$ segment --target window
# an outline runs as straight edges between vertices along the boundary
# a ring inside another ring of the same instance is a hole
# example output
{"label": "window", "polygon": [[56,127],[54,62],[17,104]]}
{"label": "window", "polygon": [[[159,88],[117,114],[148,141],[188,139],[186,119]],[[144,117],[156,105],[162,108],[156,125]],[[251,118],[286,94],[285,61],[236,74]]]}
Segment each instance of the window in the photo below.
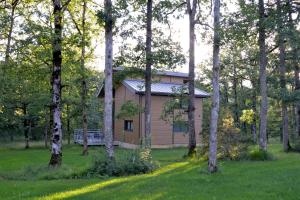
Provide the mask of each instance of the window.
{"label": "window", "polygon": [[176,133],[183,133],[181,132],[187,133],[188,131],[188,122],[186,121],[174,121],[173,124],[173,132]]}
{"label": "window", "polygon": [[125,120],[124,123],[124,129],[125,131],[129,131],[132,132],[133,130],[133,120]]}

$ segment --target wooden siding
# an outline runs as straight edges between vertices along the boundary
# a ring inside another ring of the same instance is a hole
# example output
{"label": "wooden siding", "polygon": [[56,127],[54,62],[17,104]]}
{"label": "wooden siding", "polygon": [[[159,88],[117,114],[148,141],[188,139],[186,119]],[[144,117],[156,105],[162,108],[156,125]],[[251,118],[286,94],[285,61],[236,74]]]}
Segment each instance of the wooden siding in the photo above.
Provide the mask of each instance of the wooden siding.
{"label": "wooden siding", "polygon": [[[167,96],[152,96],[151,108],[152,116],[152,132],[152,145],[162,146],[183,145],[188,144],[189,139],[188,134],[182,133],[173,133],[173,127],[172,123],[165,121],[161,119],[161,113],[165,102],[171,98]],[[115,118],[114,129],[114,141],[137,145],[141,144],[142,135],[144,135],[144,115],[143,113],[130,118],[125,119],[128,120],[133,120],[133,132],[124,131],[124,120]],[[140,96],[136,94],[122,85],[116,89],[115,98],[115,116],[120,110],[122,104],[129,100],[131,100],[137,104],[139,104],[144,107],[145,100],[144,96]],[[199,144],[199,134],[202,128],[202,99],[196,97],[195,102],[195,124],[196,140]]]}
{"label": "wooden siding", "polygon": [[[139,115],[130,118],[126,118],[126,120],[133,120],[133,131],[125,131],[124,128],[124,120],[122,119],[118,119],[114,117],[115,121],[114,126],[114,140],[127,143],[134,144],[139,144],[140,140],[139,133],[140,130]],[[115,116],[120,112],[121,107],[126,101],[130,100],[137,104],[139,104],[139,95],[137,95],[125,87],[125,86],[121,85],[116,91],[115,96]]]}
{"label": "wooden siding", "polygon": [[153,78],[154,81],[164,82],[173,83],[181,83],[181,84],[185,82],[183,81],[188,79],[187,78],[179,77],[168,76],[162,75],[164,76],[160,75],[155,75]]}

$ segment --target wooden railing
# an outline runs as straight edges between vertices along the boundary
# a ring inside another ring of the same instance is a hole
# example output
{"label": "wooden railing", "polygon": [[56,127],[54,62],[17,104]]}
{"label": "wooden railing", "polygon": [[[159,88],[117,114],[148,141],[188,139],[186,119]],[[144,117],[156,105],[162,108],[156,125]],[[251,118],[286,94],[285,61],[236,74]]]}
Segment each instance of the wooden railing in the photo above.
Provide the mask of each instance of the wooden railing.
{"label": "wooden railing", "polygon": [[[104,134],[101,130],[97,129],[95,130],[88,130],[88,145],[104,145]],[[74,132],[74,143],[83,145],[83,130],[81,129],[75,129]]]}

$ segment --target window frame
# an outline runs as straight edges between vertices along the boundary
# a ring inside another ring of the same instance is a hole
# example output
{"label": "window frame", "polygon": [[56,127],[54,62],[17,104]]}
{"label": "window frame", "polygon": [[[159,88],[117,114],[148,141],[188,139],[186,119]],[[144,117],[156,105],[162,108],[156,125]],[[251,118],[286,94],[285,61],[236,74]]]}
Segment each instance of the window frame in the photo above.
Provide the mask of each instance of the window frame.
{"label": "window frame", "polygon": [[180,123],[180,127],[178,123],[175,123],[180,121],[173,121],[172,127],[173,133],[188,133],[188,121],[181,121]]}
{"label": "window frame", "polygon": [[124,120],[124,131],[131,132],[133,132],[134,127],[133,124],[133,120]]}

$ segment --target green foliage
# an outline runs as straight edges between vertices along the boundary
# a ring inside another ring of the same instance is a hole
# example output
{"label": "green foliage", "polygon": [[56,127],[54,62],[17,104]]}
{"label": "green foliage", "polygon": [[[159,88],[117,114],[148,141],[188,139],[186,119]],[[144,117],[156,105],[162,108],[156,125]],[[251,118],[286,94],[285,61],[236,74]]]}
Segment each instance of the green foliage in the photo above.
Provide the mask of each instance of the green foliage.
{"label": "green foliage", "polygon": [[[234,122],[233,118],[230,113],[231,112],[225,111],[226,114],[223,116],[222,123],[221,122],[218,128],[218,144],[217,155],[219,159],[223,159],[238,160],[242,159],[247,152],[250,145],[248,138],[244,138],[241,134],[240,129],[239,129],[234,126]],[[204,135],[204,144],[202,148],[201,147],[200,156],[204,159],[208,159],[208,153],[209,149],[208,142],[208,135]]]}
{"label": "green foliage", "polygon": [[256,148],[252,150],[251,150],[245,158],[249,160],[256,161],[263,161],[274,160],[275,158],[271,153],[263,150],[258,149],[260,148]]}
{"label": "green foliage", "polygon": [[242,122],[246,122],[248,124],[252,124],[254,120],[255,114],[253,110],[251,109],[247,109],[242,111],[242,117],[241,115],[240,119]]}
{"label": "green foliage", "polygon": [[97,176],[95,177],[101,176],[99,177],[106,176],[123,176],[148,173],[154,171],[157,167],[157,163],[153,162],[148,151],[147,153],[147,150],[141,150],[139,151],[135,151],[130,154],[125,158],[114,160],[112,160],[106,157],[105,158],[97,159],[94,162],[91,168],[87,170],[87,176],[90,177]]}
{"label": "green foliage", "polygon": [[119,119],[124,119],[133,117],[138,114],[142,112],[143,109],[137,104],[130,100],[129,100],[124,103],[123,103],[119,112],[118,114],[117,112],[116,118]]}

